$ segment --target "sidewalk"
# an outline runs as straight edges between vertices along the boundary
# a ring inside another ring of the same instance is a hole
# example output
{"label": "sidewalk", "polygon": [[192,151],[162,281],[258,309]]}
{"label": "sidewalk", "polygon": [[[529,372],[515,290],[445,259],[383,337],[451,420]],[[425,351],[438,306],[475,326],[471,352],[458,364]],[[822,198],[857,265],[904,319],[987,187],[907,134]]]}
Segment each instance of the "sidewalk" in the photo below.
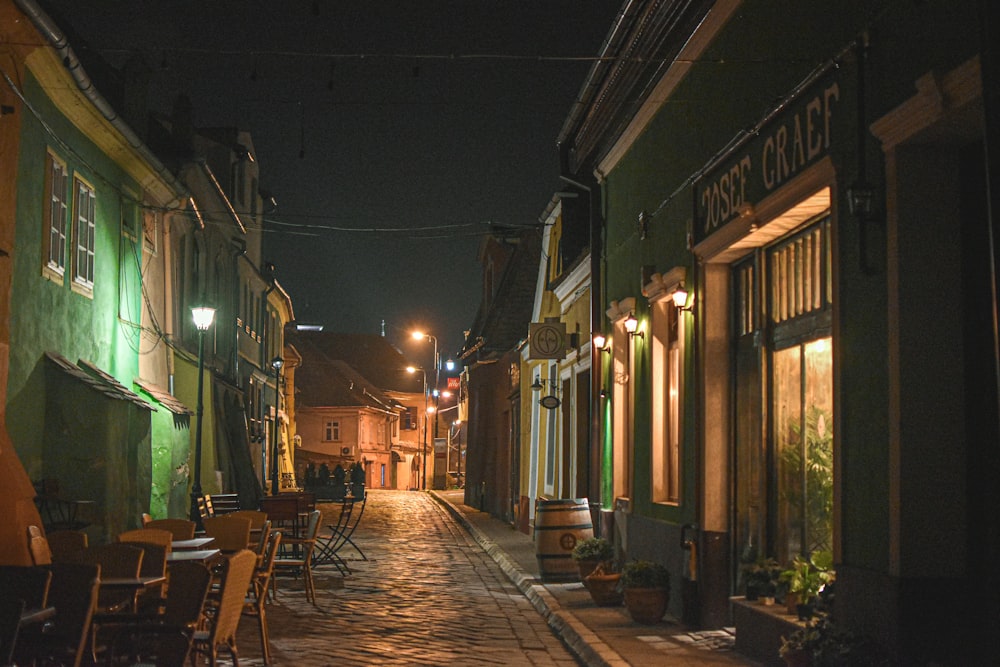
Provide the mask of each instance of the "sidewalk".
{"label": "sidewalk", "polygon": [[596,667],[612,667],[669,665],[673,667],[759,665],[733,650],[734,638],[731,630],[692,632],[669,618],[655,626],[640,625],[631,621],[624,607],[599,607],[593,604],[589,594],[581,583],[544,583],[540,581],[533,539],[490,515],[463,504],[464,491],[456,490],[430,492],[469,532],[497,563],[577,656],[588,665]]}

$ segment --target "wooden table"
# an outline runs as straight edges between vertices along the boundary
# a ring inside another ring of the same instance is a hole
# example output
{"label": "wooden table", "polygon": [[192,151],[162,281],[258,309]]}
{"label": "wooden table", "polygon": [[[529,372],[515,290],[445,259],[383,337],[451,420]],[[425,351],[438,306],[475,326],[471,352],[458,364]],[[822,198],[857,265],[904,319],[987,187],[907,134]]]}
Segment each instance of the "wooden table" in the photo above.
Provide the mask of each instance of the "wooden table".
{"label": "wooden table", "polygon": [[214,538],[210,537],[196,537],[196,538],[184,540],[174,540],[171,544],[173,551],[183,551],[200,550],[214,542]]}
{"label": "wooden table", "polygon": [[122,588],[141,589],[150,588],[165,583],[167,578],[163,575],[147,575],[149,576],[127,577],[101,577],[99,581],[100,587],[115,588]]}
{"label": "wooden table", "polygon": [[192,561],[207,563],[220,556],[221,552],[218,548],[214,549],[192,550],[173,551],[167,555],[167,561],[168,565],[175,562]]}
{"label": "wooden table", "polygon": [[37,608],[25,608],[22,612],[20,616],[19,626],[21,627],[34,624],[41,623],[51,618],[55,615],[56,611],[55,607],[51,606]]}

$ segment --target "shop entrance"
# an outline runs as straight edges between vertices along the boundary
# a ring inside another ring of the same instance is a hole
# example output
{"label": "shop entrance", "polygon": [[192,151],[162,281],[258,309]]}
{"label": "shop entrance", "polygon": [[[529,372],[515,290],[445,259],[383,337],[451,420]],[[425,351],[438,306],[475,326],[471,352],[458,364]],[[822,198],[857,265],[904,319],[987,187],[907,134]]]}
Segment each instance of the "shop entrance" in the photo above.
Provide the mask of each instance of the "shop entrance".
{"label": "shop entrance", "polygon": [[832,549],[833,485],[833,395],[832,377],[830,220],[827,214],[772,244],[758,249],[734,266],[731,275],[735,351],[735,424],[736,503],[734,528],[741,562],[768,555],[786,563],[797,555]]}

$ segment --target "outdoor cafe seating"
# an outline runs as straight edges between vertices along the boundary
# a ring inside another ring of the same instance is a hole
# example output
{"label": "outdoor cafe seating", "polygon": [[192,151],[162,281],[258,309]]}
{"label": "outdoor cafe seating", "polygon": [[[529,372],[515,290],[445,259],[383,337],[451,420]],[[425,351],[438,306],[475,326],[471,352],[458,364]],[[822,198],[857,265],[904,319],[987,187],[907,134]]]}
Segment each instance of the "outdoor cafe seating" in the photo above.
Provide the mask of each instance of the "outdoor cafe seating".
{"label": "outdoor cafe seating", "polygon": [[54,611],[47,604],[52,575],[49,570],[41,567],[9,566],[0,566],[0,591],[4,591],[0,599],[0,665],[13,665],[13,654],[18,634],[23,626],[43,621],[50,617]]}
{"label": "outdoor cafe seating", "polygon": [[316,551],[312,560],[313,567],[329,564],[334,565],[342,576],[352,572],[345,559],[340,555],[340,551],[349,545],[358,552],[362,559],[367,560],[366,554],[353,542],[353,534],[363,515],[366,504],[367,493],[360,498],[346,497],[332,503],[340,503],[340,508],[336,522],[327,526],[331,532],[317,540]]}
{"label": "outdoor cafe seating", "polygon": [[147,664],[152,662],[158,665],[183,665],[187,659],[196,629],[203,621],[204,606],[212,581],[212,575],[208,567],[198,562],[183,562],[172,566],[173,582],[160,608],[144,613],[124,615],[117,618],[111,643],[109,662],[116,665],[123,658],[127,658],[131,664],[138,660]]}
{"label": "outdoor cafe seating", "polygon": [[267,597],[272,587],[272,579],[275,559],[278,553],[283,534],[279,531],[270,532],[263,559],[255,570],[250,589],[244,603],[242,614],[256,619],[260,638],[264,665],[270,664],[270,652],[269,635],[266,612]]}
{"label": "outdoor cafe seating", "polygon": [[[315,590],[312,569],[312,559],[321,517],[321,511],[317,509],[309,513],[305,531],[301,537],[282,538],[282,545],[290,545],[296,548],[288,553],[282,553],[274,561],[275,574],[290,574],[294,576],[302,575],[304,583],[306,600],[315,603]],[[272,577],[274,591],[278,590],[277,577]]]}
{"label": "outdoor cafe seating", "polygon": [[206,611],[209,621],[206,628],[201,628],[196,631],[193,638],[192,651],[207,656],[212,667],[218,664],[218,648],[224,646],[232,656],[234,664],[238,664],[238,654],[236,640],[236,632],[242,613],[244,602],[253,577],[257,562],[256,554],[247,548],[219,561],[219,574],[220,586],[214,604],[207,606]]}
{"label": "outdoor cafe seating", "polygon": [[93,615],[96,609],[101,571],[100,565],[84,563],[52,563],[41,568],[52,574],[45,604],[47,613],[39,616],[45,618],[45,622],[36,622],[20,627],[13,650],[15,663],[20,664],[57,664],[78,667],[86,654],[91,631]]}

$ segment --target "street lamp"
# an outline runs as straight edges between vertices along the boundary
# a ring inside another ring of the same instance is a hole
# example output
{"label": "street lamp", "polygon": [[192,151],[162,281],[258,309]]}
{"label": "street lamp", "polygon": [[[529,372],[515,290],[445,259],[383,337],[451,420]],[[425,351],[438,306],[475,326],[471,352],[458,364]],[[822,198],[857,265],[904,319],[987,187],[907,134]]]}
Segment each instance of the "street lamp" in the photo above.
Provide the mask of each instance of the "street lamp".
{"label": "street lamp", "polygon": [[198,331],[198,370],[196,415],[197,419],[195,443],[194,474],[191,490],[190,518],[201,528],[201,514],[198,505],[202,493],[201,480],[202,436],[203,412],[204,336],[214,319],[215,309],[204,305],[191,307],[193,321]]}
{"label": "street lamp", "polygon": [[[429,339],[433,341],[434,347],[434,355],[433,359],[435,372],[434,381],[434,393],[435,409],[438,405],[439,395],[439,388],[440,360],[438,352],[438,339],[432,335],[418,330],[411,333],[412,337],[417,340]],[[434,419],[434,438],[437,439],[438,435],[438,419]],[[426,476],[427,472],[425,467],[424,474],[424,481],[426,485]],[[426,452],[425,454],[425,464],[426,462]]]}
{"label": "street lamp", "polygon": [[405,371],[412,374],[419,370],[422,376],[422,388],[424,399],[423,424],[422,453],[421,490],[426,490],[427,441],[427,423],[428,401],[426,374],[425,369],[408,366]]}
{"label": "street lamp", "polygon": [[462,421],[459,419],[454,422],[455,427],[458,440],[457,453],[457,468],[456,483],[459,484],[460,488],[464,488],[464,484],[462,482],[462,433],[461,429],[462,425]]}
{"label": "street lamp", "polygon": [[273,423],[273,440],[271,466],[271,489],[272,495],[279,495],[279,415],[281,390],[280,386],[281,382],[281,372],[283,365],[283,358],[278,354],[271,362],[272,368],[274,368],[276,377],[275,396],[275,415]]}

